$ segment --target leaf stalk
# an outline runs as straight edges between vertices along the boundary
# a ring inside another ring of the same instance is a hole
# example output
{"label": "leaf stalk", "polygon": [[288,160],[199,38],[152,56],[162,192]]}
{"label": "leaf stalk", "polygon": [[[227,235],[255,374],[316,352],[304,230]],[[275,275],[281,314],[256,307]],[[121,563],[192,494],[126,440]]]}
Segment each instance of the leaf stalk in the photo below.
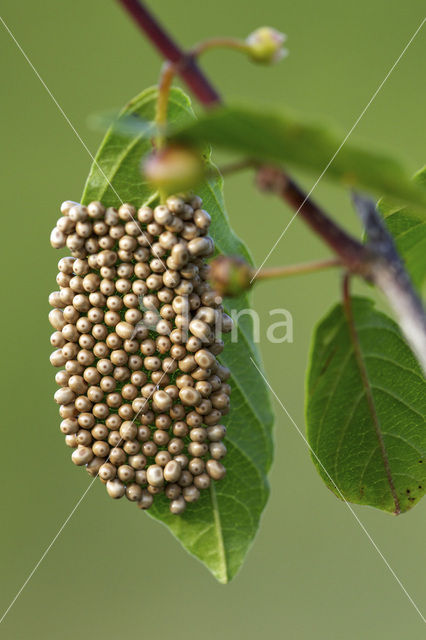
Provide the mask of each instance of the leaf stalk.
{"label": "leaf stalk", "polygon": [[165,62],[162,68],[158,85],[158,94],[155,117],[155,123],[157,128],[156,141],[156,148],[160,149],[165,146],[167,121],[167,110],[170,90],[175,74],[175,68],[173,64],[169,62]]}
{"label": "leaf stalk", "polygon": [[338,258],[331,258],[329,259],[321,260],[291,265],[287,265],[267,268],[263,268],[257,273],[256,280],[268,280],[278,278],[282,278],[312,273],[335,267],[342,267],[342,261]]}
{"label": "leaf stalk", "polygon": [[236,50],[246,54],[250,52],[250,46],[245,41],[238,38],[230,37],[213,37],[200,42],[191,49],[190,53],[194,58],[198,58],[199,56],[207,51],[214,49],[219,49],[223,48]]}

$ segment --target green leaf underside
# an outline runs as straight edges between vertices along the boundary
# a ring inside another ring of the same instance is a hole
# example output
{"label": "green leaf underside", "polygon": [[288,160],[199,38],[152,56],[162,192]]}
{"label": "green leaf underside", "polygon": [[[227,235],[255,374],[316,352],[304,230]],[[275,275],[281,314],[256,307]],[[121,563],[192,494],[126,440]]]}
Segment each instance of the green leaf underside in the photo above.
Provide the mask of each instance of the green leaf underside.
{"label": "green leaf underside", "polygon": [[[259,363],[259,355],[252,338],[252,324],[249,314],[239,316],[237,340],[231,343],[231,333],[225,336],[225,348],[219,359],[231,369],[231,412],[223,418],[227,428],[226,444],[228,451],[225,461],[227,472],[225,479],[212,485],[211,490],[202,491],[198,503],[188,505],[183,516],[170,515],[167,499],[158,495],[148,514],[164,523],[180,541],[185,548],[205,564],[219,581],[225,583],[231,580],[241,565],[258,529],[260,517],[269,495],[267,476],[272,460],[273,449],[272,434],[272,413],[267,389],[250,361],[250,355]],[[140,170],[141,158],[152,149],[150,139],[140,135],[130,135],[118,126],[119,133],[112,127],[107,133],[91,169],[83,196],[83,204],[98,199],[108,206],[118,206],[123,202],[129,202],[138,207],[153,197],[152,188],[143,180]],[[243,255],[250,260],[247,250],[230,228],[222,197],[222,180],[211,164],[210,177],[196,189],[203,201],[203,207],[210,213],[212,220],[210,231],[219,252]],[[157,91],[153,88],[145,91],[130,102],[120,115],[123,119],[134,113],[145,121],[153,121]],[[168,120],[178,124],[192,121],[194,117],[189,99],[181,90],[173,89],[170,96]],[[224,306],[229,314],[232,309],[239,311],[250,307],[249,298],[245,295]]]}
{"label": "green leaf underside", "polygon": [[212,110],[197,120],[181,125],[175,125],[172,132],[176,138],[196,144],[203,140],[217,146],[267,162],[285,164],[313,172],[315,177],[319,177],[326,169],[325,177],[352,188],[369,190],[379,196],[388,195],[403,203],[419,207],[423,214],[426,212],[426,193],[410,180],[409,172],[398,162],[389,156],[363,148],[345,140],[345,135],[337,132],[323,125],[312,124],[286,112],[268,112],[265,108],[258,111],[244,107],[230,106]]}
{"label": "green leaf underside", "polygon": [[[308,372],[306,408],[308,440],[313,451],[313,460],[325,483],[337,496],[350,502],[372,506],[392,513],[408,511],[424,494],[426,487],[426,383],[418,364],[401,335],[398,327],[390,318],[375,309],[372,300],[354,297],[352,301],[353,324],[358,340],[360,357],[366,376],[366,383],[362,378],[347,320],[342,305],[335,306],[316,328],[311,349],[310,368]],[[368,394],[372,397],[373,409],[368,402]]]}
{"label": "green leaf underside", "polygon": [[[426,275],[426,220],[415,211],[407,207],[402,208],[395,205],[384,199],[379,202],[379,207],[385,218],[387,227],[394,237],[400,254],[404,259],[407,268],[415,285],[419,288],[423,285]],[[426,167],[416,174],[414,182],[426,191]]]}

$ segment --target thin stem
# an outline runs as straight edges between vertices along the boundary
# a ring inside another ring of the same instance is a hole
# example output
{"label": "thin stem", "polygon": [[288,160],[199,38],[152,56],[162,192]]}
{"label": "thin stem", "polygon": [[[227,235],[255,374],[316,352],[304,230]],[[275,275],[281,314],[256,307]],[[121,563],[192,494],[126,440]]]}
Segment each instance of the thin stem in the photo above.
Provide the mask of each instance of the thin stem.
{"label": "thin stem", "polygon": [[250,48],[245,41],[238,38],[228,37],[214,37],[205,40],[195,45],[190,52],[193,57],[197,58],[204,52],[214,49],[223,48],[237,50],[246,54],[250,49]]}
{"label": "thin stem", "polygon": [[258,169],[260,165],[259,161],[249,158],[244,158],[244,159],[233,162],[220,166],[219,170],[222,176],[231,175],[235,174],[241,171],[248,169]]}
{"label": "thin stem", "polygon": [[348,272],[344,272],[342,280],[342,295],[343,305],[346,313],[350,308],[351,301],[350,292],[350,284],[351,276]]}
{"label": "thin stem", "polygon": [[261,269],[256,276],[256,280],[263,280],[286,277],[311,273],[320,271],[325,269],[342,266],[342,261],[338,258],[327,259],[292,265],[273,267]]}
{"label": "thin stem", "polygon": [[175,74],[175,67],[171,62],[166,62],[163,66],[158,85],[158,95],[156,107],[155,122],[157,127],[156,144],[157,149],[163,148],[165,144],[165,135],[167,123],[167,109],[170,90]]}

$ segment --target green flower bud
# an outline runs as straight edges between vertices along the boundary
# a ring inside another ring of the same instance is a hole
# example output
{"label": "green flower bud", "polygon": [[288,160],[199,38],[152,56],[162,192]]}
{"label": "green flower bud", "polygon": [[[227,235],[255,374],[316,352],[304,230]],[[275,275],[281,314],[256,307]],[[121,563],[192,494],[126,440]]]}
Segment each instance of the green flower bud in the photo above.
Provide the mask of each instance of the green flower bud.
{"label": "green flower bud", "polygon": [[255,62],[267,64],[276,63],[288,54],[288,51],[282,46],[286,39],[286,35],[270,27],[261,27],[249,35],[246,40],[248,47],[248,53]]}
{"label": "green flower bud", "polygon": [[196,151],[192,149],[180,146],[169,146],[152,153],[144,160],[142,169],[145,176],[152,185],[159,190],[171,193],[178,191],[184,191],[194,188],[201,180],[204,173],[204,165],[201,155]]}
{"label": "green flower bud", "polygon": [[251,287],[251,280],[253,273],[251,266],[242,258],[238,256],[228,256],[222,255],[214,259],[210,264],[210,282],[215,291],[221,296],[226,296],[231,297],[240,295]]}

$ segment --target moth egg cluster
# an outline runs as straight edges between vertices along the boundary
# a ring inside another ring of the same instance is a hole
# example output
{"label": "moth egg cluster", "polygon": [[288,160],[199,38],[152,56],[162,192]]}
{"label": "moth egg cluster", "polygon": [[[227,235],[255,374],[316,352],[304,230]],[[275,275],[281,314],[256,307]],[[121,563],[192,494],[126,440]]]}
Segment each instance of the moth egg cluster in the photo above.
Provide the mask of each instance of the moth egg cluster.
{"label": "moth egg cluster", "polygon": [[232,330],[232,321],[223,311],[222,302],[209,285],[206,259],[214,253],[214,242],[208,234],[210,218],[198,196],[170,196],[164,205],[136,208],[125,203],[117,210],[92,201],[87,207],[70,201],[62,203],[60,217],[50,237],[53,248],[67,247],[72,255],[58,261],[57,290],[51,293],[49,320],[53,327],[51,363],[59,369],[55,378],[59,388],[54,395],[62,420],[60,427],[67,445],[73,449],[71,458],[76,465],[85,466],[90,475],[100,478],[112,498],[125,497],[148,510],[157,494],[164,493],[173,514],[183,513],[187,503],[198,501],[201,491],[226,475],[221,459],[227,454],[223,441],[226,431],[221,419],[229,410],[230,385],[226,382],[231,372],[216,359],[223,349],[222,333]]}

